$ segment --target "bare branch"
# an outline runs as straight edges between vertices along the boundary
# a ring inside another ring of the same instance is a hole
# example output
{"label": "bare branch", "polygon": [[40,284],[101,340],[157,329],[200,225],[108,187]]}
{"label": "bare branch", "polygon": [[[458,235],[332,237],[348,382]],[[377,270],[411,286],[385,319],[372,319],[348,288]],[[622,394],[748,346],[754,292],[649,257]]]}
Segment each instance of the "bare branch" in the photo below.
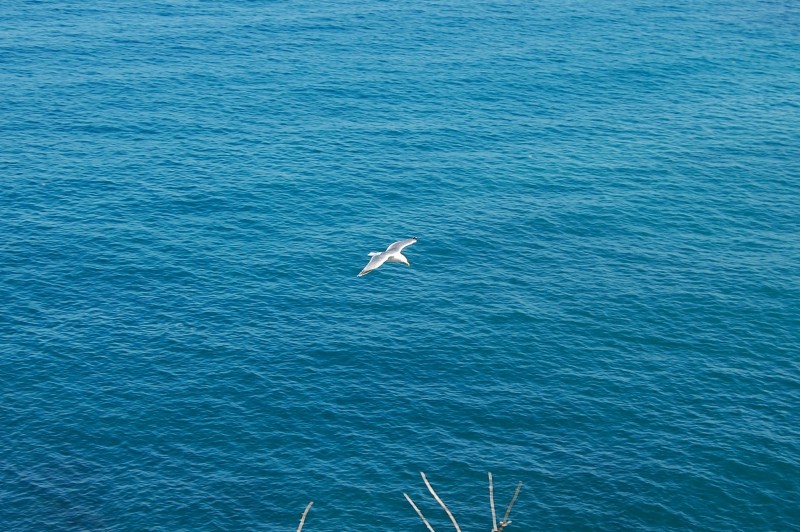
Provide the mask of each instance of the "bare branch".
{"label": "bare branch", "polygon": [[304,511],[301,518],[297,532],[301,532],[303,528],[305,520],[309,511],[313,504],[313,500],[309,502]]}
{"label": "bare branch", "polygon": [[420,510],[406,493],[403,493],[404,496],[414,509],[427,527],[430,532],[436,532],[431,526]]}
{"label": "bare branch", "polygon": [[493,527],[492,528],[492,532],[497,532],[497,522],[495,509],[495,505],[493,491],[493,482],[492,473],[488,472],[489,485],[490,505],[491,510]]}
{"label": "bare branch", "polygon": [[444,509],[454,526],[457,532],[461,532],[461,530],[453,515],[441,499],[436,493],[427,479],[424,472],[420,472],[422,478],[427,487],[434,498],[440,505]]}
{"label": "bare branch", "polygon": [[521,480],[518,484],[514,494],[507,508],[506,512],[502,521],[499,526],[498,531],[501,531],[512,522],[508,520],[512,507],[517,499],[520,492],[522,485]]}

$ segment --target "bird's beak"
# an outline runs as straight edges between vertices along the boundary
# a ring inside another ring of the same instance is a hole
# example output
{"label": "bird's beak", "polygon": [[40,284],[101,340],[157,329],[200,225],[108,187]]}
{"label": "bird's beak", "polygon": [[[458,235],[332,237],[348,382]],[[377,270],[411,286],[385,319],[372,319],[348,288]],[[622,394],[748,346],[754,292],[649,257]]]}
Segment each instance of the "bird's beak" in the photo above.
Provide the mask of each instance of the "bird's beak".
{"label": "bird's beak", "polygon": [[406,261],[406,265],[409,266],[410,266],[410,261]]}

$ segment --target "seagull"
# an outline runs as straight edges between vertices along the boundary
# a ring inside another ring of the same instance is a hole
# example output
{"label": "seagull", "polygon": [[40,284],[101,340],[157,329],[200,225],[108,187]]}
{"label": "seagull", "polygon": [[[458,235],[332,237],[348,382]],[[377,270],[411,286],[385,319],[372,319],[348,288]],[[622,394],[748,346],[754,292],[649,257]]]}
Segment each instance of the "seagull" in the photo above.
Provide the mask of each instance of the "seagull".
{"label": "seagull", "polygon": [[371,252],[368,254],[371,258],[369,262],[357,276],[363,276],[378,268],[386,262],[396,262],[403,263],[410,267],[408,259],[401,253],[404,248],[417,242],[416,236],[411,238],[394,242],[383,252]]}

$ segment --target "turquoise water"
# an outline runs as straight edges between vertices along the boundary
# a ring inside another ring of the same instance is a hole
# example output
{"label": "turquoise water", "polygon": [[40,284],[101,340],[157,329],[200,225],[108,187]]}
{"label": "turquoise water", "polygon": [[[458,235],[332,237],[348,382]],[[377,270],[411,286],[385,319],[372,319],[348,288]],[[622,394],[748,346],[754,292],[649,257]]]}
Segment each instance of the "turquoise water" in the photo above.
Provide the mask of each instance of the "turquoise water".
{"label": "turquoise water", "polygon": [[[450,0],[378,2],[240,1],[5,1],[0,6],[0,214],[0,527],[4,530],[294,530],[307,501],[315,501],[304,530],[426,530],[401,494],[408,491],[439,531],[450,527],[417,476],[424,470],[466,530],[490,530],[485,472],[493,471],[498,505],[505,506],[518,480],[525,482],[508,530],[799,530],[800,505],[800,5],[779,0],[726,0],[715,2]],[[406,250],[412,267],[394,264],[357,279],[371,252],[415,234],[420,241]]]}

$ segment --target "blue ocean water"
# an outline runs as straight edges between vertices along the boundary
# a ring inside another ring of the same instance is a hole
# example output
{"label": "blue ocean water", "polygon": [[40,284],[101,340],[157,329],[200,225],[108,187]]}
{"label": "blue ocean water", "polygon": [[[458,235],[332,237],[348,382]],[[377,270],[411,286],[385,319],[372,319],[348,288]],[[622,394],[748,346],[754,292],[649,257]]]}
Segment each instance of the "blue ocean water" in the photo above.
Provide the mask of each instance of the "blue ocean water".
{"label": "blue ocean water", "polygon": [[[423,470],[466,530],[490,530],[486,471],[493,471],[498,506],[504,507],[519,480],[524,483],[509,530],[799,530],[800,511],[800,4],[783,0],[658,1],[628,0],[411,0],[358,2],[203,0],[4,1],[0,5],[0,460],[0,527],[4,530],[294,530],[307,501],[315,501],[303,530],[426,530],[401,493],[408,492],[439,531],[450,526],[417,475]],[[420,240],[406,251],[412,267],[393,264],[357,279],[371,252],[413,234]]]}

